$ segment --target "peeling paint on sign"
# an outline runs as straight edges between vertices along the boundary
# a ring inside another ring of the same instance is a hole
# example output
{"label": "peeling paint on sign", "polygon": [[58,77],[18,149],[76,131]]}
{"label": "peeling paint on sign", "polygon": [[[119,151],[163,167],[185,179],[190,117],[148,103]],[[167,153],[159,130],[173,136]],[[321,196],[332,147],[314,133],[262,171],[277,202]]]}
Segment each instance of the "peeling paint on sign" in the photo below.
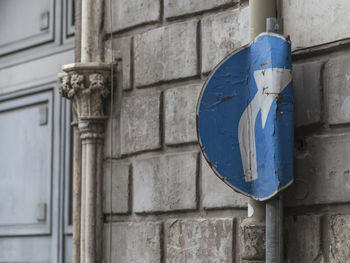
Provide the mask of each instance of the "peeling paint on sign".
{"label": "peeling paint on sign", "polygon": [[271,33],[262,33],[251,43],[235,51],[220,63],[209,77],[202,90],[197,107],[197,127],[199,143],[206,159],[216,174],[227,184],[237,191],[258,200],[265,200],[273,196],[281,190],[290,185],[293,180],[293,104],[291,50],[291,44],[285,37]]}

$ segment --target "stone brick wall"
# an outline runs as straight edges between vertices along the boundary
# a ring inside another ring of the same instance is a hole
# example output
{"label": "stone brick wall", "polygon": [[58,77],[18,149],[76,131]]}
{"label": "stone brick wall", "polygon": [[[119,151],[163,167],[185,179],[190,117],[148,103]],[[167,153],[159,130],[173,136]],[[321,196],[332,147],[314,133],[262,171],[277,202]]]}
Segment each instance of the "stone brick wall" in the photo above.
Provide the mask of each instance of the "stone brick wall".
{"label": "stone brick wall", "polygon": [[[105,153],[104,201],[105,222],[104,245],[106,263],[111,245],[112,263],[135,262],[240,262],[238,226],[246,214],[246,198],[232,191],[215,177],[202,157],[196,141],[195,110],[199,92],[209,73],[217,63],[233,50],[248,42],[248,27],[249,13],[248,0],[113,0],[113,24],[107,14],[104,27],[107,33],[113,32],[113,38],[105,40],[105,61],[110,62],[112,52],[118,65],[116,72],[118,78],[114,101],[114,113],[107,126]],[[348,204],[350,200],[350,129],[350,52],[348,22],[350,18],[344,10],[350,10],[350,4],[347,0],[327,1],[284,0],[285,33],[290,34],[293,44],[295,111],[295,184],[284,193],[285,205],[285,262],[349,262],[350,210]],[[109,14],[109,0],[105,12]]]}

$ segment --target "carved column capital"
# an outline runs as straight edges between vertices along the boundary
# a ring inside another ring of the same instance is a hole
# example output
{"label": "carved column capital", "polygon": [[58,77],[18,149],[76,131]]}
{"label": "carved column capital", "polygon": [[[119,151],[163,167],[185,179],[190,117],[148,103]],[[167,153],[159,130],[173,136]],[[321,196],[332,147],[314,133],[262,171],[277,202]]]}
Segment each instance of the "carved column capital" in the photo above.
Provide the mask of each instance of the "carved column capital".
{"label": "carved column capital", "polygon": [[105,107],[104,100],[109,97],[110,69],[110,65],[108,64],[93,62],[88,63],[76,63],[63,66],[63,71],[65,72],[59,75],[61,82],[60,92],[62,96],[72,100],[73,110],[76,114],[78,121],[82,139],[102,139],[104,135],[103,133],[104,123],[106,119]]}
{"label": "carved column capital", "polygon": [[102,198],[103,153],[103,148],[105,123],[107,118],[105,110],[105,100],[109,97],[110,81],[110,65],[96,62],[90,62],[86,63],[76,63],[63,66],[63,73],[58,74],[62,84],[60,90],[61,95],[71,100],[76,123],[77,121],[81,142],[81,174],[75,173],[74,186],[77,191],[75,197],[74,230],[73,240],[74,238],[75,263],[84,262],[96,263],[101,262],[101,249],[102,239],[101,235],[103,227]]}

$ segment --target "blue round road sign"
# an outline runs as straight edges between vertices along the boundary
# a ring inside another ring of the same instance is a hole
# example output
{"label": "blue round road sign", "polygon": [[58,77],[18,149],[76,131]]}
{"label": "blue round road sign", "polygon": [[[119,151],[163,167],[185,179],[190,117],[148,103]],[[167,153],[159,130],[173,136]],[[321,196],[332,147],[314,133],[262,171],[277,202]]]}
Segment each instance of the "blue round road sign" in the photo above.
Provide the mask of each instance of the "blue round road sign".
{"label": "blue round road sign", "polygon": [[236,191],[258,200],[265,200],[270,198],[293,182],[293,102],[292,79],[291,46],[290,42],[282,36],[271,33],[262,33],[253,42],[235,51],[221,62],[210,75],[201,92],[197,107],[197,124],[198,138],[203,154],[216,175]]}

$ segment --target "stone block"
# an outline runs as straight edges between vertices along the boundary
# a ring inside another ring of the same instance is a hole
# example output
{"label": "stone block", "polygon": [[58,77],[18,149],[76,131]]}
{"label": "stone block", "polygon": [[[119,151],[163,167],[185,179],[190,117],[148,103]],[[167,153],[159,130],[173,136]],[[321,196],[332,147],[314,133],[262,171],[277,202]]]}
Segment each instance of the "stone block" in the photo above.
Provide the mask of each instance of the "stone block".
{"label": "stone block", "polygon": [[198,97],[202,87],[199,83],[195,85],[190,85],[185,87],[169,89],[164,92],[165,121],[165,142],[167,145],[178,144],[197,141],[196,124],[196,108]]}
{"label": "stone block", "polygon": [[330,236],[330,263],[349,262],[350,258],[350,215],[335,215],[331,217],[329,234]]}
{"label": "stone block", "polygon": [[119,31],[128,28],[143,24],[152,23],[160,20],[160,0],[139,0],[135,1],[125,0],[112,0],[112,9],[113,22],[111,27],[110,8],[110,1],[106,1],[105,10],[105,29],[109,34],[112,28],[112,32]]}
{"label": "stone block", "polygon": [[321,262],[319,260],[323,258],[321,250],[321,236],[320,216],[313,216],[308,216],[289,217],[285,218],[285,226],[286,236],[285,244],[287,258],[289,263],[312,262]]}
{"label": "stone block", "polygon": [[138,87],[152,84],[158,82],[188,77],[198,74],[197,65],[197,20],[191,20],[151,30],[135,36],[134,52],[135,56],[135,61],[134,66],[135,70],[135,85]]}
{"label": "stone block", "polygon": [[[108,118],[105,130],[104,147],[104,156],[106,157],[110,157],[119,158],[121,155],[120,131],[120,112],[119,107],[121,106],[117,106],[118,110],[114,113],[113,120],[112,118]],[[118,105],[115,101],[115,99],[113,104]],[[113,127],[110,126],[112,125]]]}
{"label": "stone block", "polygon": [[166,258],[166,262],[183,263],[223,262],[233,262],[233,222],[232,218],[217,218],[203,219],[186,219],[182,220],[178,219],[171,219],[166,222],[166,249],[167,253]]}
{"label": "stone block", "polygon": [[197,159],[198,153],[194,152],[187,153],[164,155],[142,160],[136,160],[133,165],[133,188],[134,190],[133,205],[135,213],[158,212],[192,209],[196,209],[197,205],[196,189],[197,167]]}
{"label": "stone block", "polygon": [[113,49],[113,54],[114,62],[117,60],[121,60],[122,66],[121,64],[122,74],[121,72],[122,79],[121,83],[122,83],[123,90],[127,90],[131,89],[130,80],[131,80],[130,75],[131,77],[131,65],[130,67],[131,59],[131,38],[129,37],[123,37],[121,38],[117,38],[112,40],[114,41],[108,40],[105,42],[104,51],[104,55],[106,63],[111,63],[112,55],[112,47]]}
{"label": "stone block", "polygon": [[202,191],[203,207],[206,209],[222,208],[229,207],[246,207],[248,200],[245,196],[236,192],[217,177],[209,166],[206,160],[202,156],[201,161],[202,185]]}
{"label": "stone block", "polygon": [[350,2],[346,0],[331,1],[327,0],[312,1],[298,0],[284,0],[282,6],[282,16],[284,20],[284,34],[291,36],[293,50],[294,49],[309,47],[350,37],[350,33],[347,26],[350,22],[350,17],[347,10],[350,8]]}
{"label": "stone block", "polygon": [[[142,263],[146,262],[159,263],[161,262],[161,222],[143,222],[141,223],[129,222],[127,223],[112,223],[112,240],[111,244],[112,248],[111,263]],[[105,224],[104,231],[104,240],[109,241],[109,224]],[[105,257],[106,263],[109,256],[109,242],[105,242]]]}
{"label": "stone block", "polygon": [[341,124],[350,122],[350,56],[343,56],[336,58],[332,59],[326,64],[324,74],[325,74],[325,78],[326,94],[328,123],[331,124]]}
{"label": "stone block", "polygon": [[350,155],[350,134],[337,134],[329,135],[325,134],[323,135],[316,135],[305,138],[300,147],[296,149],[295,156],[295,178],[294,182],[290,188],[286,190],[285,201],[285,205],[290,206],[302,205],[325,204],[348,202],[350,201],[349,190],[350,192],[350,165],[349,161]]}
{"label": "stone block", "polygon": [[122,154],[128,154],[141,151],[155,149],[159,148],[161,146],[160,131],[160,93],[150,94],[149,92],[148,94],[129,97],[124,97],[122,101],[121,112],[121,150]]}
{"label": "stone block", "polygon": [[322,118],[321,116],[322,82],[322,78],[321,71],[323,66],[323,62],[318,61],[316,62],[293,65],[293,88],[294,92],[295,114],[295,127],[303,126],[311,124],[320,123]]}
{"label": "stone block", "polygon": [[236,49],[249,42],[249,7],[240,8],[204,17],[201,24],[202,42],[202,72],[209,72],[222,60],[229,54]]}
{"label": "stone block", "polygon": [[239,2],[239,0],[190,0],[186,1],[176,0],[165,0],[164,5],[164,9],[165,17],[168,18],[180,16],[192,13],[196,13],[225,5],[232,4]]}
{"label": "stone block", "polygon": [[[129,213],[129,197],[130,169],[130,165],[127,163],[119,163],[113,159],[112,162],[106,160],[104,170],[104,187],[103,192],[104,196],[103,209],[104,213],[111,213],[111,199],[112,201],[112,213]],[[112,181],[110,180],[112,176]],[[112,194],[111,190],[112,187]]]}
{"label": "stone block", "polygon": [[265,260],[266,241],[266,231],[265,222],[259,222],[253,221],[249,218],[244,220],[240,224],[239,229],[240,251],[242,260],[250,263],[255,261],[259,262],[260,261]]}

